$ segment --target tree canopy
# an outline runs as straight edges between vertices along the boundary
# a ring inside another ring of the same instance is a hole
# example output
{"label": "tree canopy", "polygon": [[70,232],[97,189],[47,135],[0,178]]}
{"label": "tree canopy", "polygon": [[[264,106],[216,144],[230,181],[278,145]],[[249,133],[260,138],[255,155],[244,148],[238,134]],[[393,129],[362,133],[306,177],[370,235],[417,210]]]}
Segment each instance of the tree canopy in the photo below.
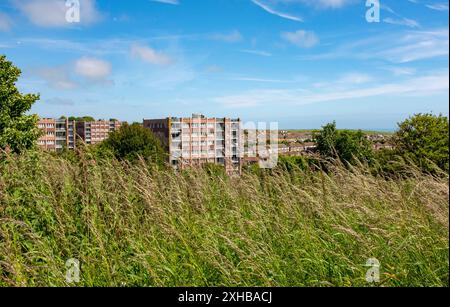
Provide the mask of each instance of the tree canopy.
{"label": "tree canopy", "polygon": [[149,130],[137,124],[130,125],[124,124],[119,130],[110,134],[109,138],[100,145],[102,149],[109,150],[117,158],[132,161],[136,160],[140,157],[158,164],[163,164],[165,161],[166,154],[159,139]]}
{"label": "tree canopy", "polygon": [[13,63],[7,60],[5,56],[1,55],[0,58],[0,149],[4,149],[8,148],[14,152],[20,152],[34,147],[40,134],[37,124],[38,119],[37,115],[28,115],[26,114],[31,108],[34,103],[39,99],[39,95],[31,94],[21,94],[15,85],[21,74],[21,70],[13,65]]}
{"label": "tree canopy", "polygon": [[317,151],[325,158],[339,159],[349,163],[354,163],[358,161],[371,163],[373,159],[373,151],[371,142],[369,141],[361,130],[357,131],[345,130],[337,130],[335,122],[325,125],[322,130],[315,134],[315,139],[317,146]]}
{"label": "tree canopy", "polygon": [[449,121],[447,117],[441,115],[437,116],[432,114],[417,114],[404,121],[399,124],[399,129],[395,134],[393,140],[396,149],[396,153],[409,160],[411,160],[426,171],[432,171],[436,166],[445,171],[449,172]]}

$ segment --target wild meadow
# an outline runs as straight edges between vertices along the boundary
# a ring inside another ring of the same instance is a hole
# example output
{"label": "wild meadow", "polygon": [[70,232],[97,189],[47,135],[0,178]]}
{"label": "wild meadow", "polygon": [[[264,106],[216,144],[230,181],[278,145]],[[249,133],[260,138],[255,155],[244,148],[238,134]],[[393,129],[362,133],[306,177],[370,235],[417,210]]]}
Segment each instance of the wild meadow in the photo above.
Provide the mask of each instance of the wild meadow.
{"label": "wild meadow", "polygon": [[[204,169],[195,169],[178,172],[144,162],[129,163],[110,158],[95,159],[87,153],[80,153],[76,159],[39,152],[19,154],[3,154],[0,164],[0,286],[258,286],[449,286],[449,183],[447,174],[427,174],[412,166],[407,167],[408,176],[386,176],[374,174],[364,166],[345,167],[339,163],[328,164],[327,171],[295,168],[288,170],[278,169],[262,172],[244,171],[241,177],[230,177]],[[67,259],[78,259],[81,266],[80,283],[68,283],[66,279]],[[367,260],[375,257],[380,263],[380,283],[366,282]]]}

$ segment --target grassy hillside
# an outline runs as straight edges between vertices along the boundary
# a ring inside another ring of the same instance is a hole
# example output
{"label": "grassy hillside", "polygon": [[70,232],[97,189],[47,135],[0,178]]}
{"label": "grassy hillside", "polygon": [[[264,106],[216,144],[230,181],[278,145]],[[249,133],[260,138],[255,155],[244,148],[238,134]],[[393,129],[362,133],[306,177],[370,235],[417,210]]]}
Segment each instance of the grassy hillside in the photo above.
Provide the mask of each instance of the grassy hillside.
{"label": "grassy hillside", "polygon": [[372,286],[365,281],[367,258],[377,258],[381,263],[381,286],[449,286],[449,193],[448,178],[435,178],[411,169],[410,179],[395,180],[373,177],[362,168],[351,171],[337,165],[331,173],[301,171],[283,172],[258,176],[246,172],[240,179],[209,175],[202,170],[186,172],[182,174],[149,168],[144,165],[133,166],[109,160],[95,162],[86,157],[72,162],[45,153],[8,158],[0,164],[0,286],[68,286],[65,280],[65,261],[70,258],[78,258],[81,264],[81,286]]}

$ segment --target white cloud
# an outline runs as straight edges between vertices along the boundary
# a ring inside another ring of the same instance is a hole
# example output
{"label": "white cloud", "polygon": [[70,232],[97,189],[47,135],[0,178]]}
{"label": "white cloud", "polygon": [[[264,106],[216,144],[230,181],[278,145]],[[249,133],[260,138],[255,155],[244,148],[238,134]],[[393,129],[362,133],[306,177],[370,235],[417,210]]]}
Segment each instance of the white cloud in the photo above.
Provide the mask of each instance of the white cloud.
{"label": "white cloud", "polygon": [[44,100],[44,102],[52,105],[63,106],[74,106],[75,104],[73,100],[66,98],[65,98],[56,97],[52,98]]}
{"label": "white cloud", "polygon": [[351,4],[356,3],[360,0],[301,0],[295,1],[285,0],[285,2],[302,2],[308,5],[313,6],[324,9],[334,9],[341,8],[345,6]]}
{"label": "white cloud", "polygon": [[305,5],[313,7],[317,9],[336,9],[341,8],[350,4],[357,3],[361,0],[251,0],[252,2],[271,14],[287,19],[299,22],[303,22],[303,18],[298,15],[291,13],[285,11],[291,6]]}
{"label": "white cloud", "polygon": [[230,108],[243,108],[277,104],[278,105],[302,105],[333,101],[337,101],[373,97],[392,96],[427,95],[438,93],[444,93],[449,91],[449,75],[447,70],[446,72],[417,78],[413,78],[397,83],[389,83],[356,89],[352,88],[314,93],[305,93],[305,89],[274,89],[252,90],[239,94],[214,98],[213,101]]}
{"label": "white cloud", "polygon": [[449,52],[449,30],[445,28],[427,31],[412,31],[392,33],[387,33],[382,35],[378,35],[350,43],[348,43],[338,46],[334,46],[330,52],[319,54],[304,55],[297,58],[301,60],[329,60],[341,58],[346,58],[362,60],[377,59],[397,63],[405,63],[438,57],[448,56]]}
{"label": "white cloud", "polygon": [[446,3],[437,3],[435,4],[429,4],[425,6],[429,8],[430,9],[440,11],[449,11],[449,5]]}
{"label": "white cloud", "polygon": [[12,22],[10,18],[5,14],[1,12],[0,13],[0,32],[6,32],[10,30],[12,26]]}
{"label": "white cloud", "polygon": [[106,78],[110,76],[112,69],[111,64],[106,61],[94,58],[82,57],[75,62],[74,69],[75,73],[85,78],[96,81],[102,81],[106,80]]}
{"label": "white cloud", "polygon": [[240,50],[240,52],[251,54],[257,55],[259,56],[268,57],[272,56],[272,54],[266,51],[258,50],[250,50],[246,49],[244,50]]}
{"label": "white cloud", "polygon": [[71,90],[76,88],[79,86],[78,83],[71,78],[67,68],[62,66],[58,67],[46,67],[37,69],[31,72],[45,81],[48,86],[56,89],[63,90]]}
{"label": "white cloud", "polygon": [[341,75],[331,81],[323,82],[317,82],[313,84],[314,88],[324,90],[330,90],[339,91],[343,89],[355,88],[356,87],[374,81],[374,79],[372,76],[365,73],[355,72],[350,72]]}
{"label": "white cloud", "polygon": [[367,83],[372,81],[374,79],[369,75],[364,73],[360,73],[354,72],[352,73],[344,74],[339,80],[338,78],[338,83],[350,85],[357,85]]}
{"label": "white cloud", "polygon": [[404,63],[441,56],[448,56],[449,52],[449,32],[447,28],[446,30],[430,31],[412,32],[404,36],[401,40],[399,45],[392,48],[388,48],[379,52],[380,56],[384,57],[394,62]]}
{"label": "white cloud", "polygon": [[261,0],[251,0],[253,3],[257,5],[263,9],[267,12],[274,15],[287,19],[299,22],[303,21],[301,17],[286,13],[281,12],[277,10],[267,3],[267,4],[262,2]]}
{"label": "white cloud", "polygon": [[151,0],[149,1],[163,3],[165,4],[178,5],[179,5],[179,1],[177,0]]}
{"label": "white cloud", "polygon": [[413,75],[416,73],[416,69],[415,68],[407,67],[397,67],[393,66],[395,67],[386,67],[385,69],[391,72],[396,76],[409,75]]}
{"label": "white cloud", "polygon": [[230,33],[222,34],[224,33],[219,33],[213,34],[209,36],[209,39],[214,40],[221,41],[229,43],[234,43],[239,42],[243,40],[243,38],[240,32],[236,30],[235,30]]}
{"label": "white cloud", "polygon": [[309,31],[299,30],[295,32],[285,32],[281,33],[281,37],[285,40],[299,47],[304,48],[310,48],[314,46],[319,43],[319,39],[315,33]]}
{"label": "white cloud", "polygon": [[149,47],[136,44],[131,47],[131,55],[144,61],[151,64],[160,65],[164,66],[172,64],[174,61],[168,56],[153,49]]}
{"label": "white cloud", "polygon": [[404,18],[397,19],[389,17],[386,18],[382,20],[386,23],[397,25],[401,25],[413,28],[417,28],[420,27],[420,24],[416,21],[412,19]]}
{"label": "white cloud", "polygon": [[271,79],[260,78],[248,77],[234,77],[236,78],[232,78],[229,80],[236,81],[244,81],[260,83],[293,83],[297,81],[293,80],[289,80]]}
{"label": "white cloud", "polygon": [[[77,25],[67,22],[66,17],[67,8],[65,1],[57,0],[12,0],[13,5],[35,25],[43,27],[68,27],[66,26]],[[80,0],[80,23],[84,25],[93,23],[97,21],[101,18],[100,14],[97,10],[95,0]]]}

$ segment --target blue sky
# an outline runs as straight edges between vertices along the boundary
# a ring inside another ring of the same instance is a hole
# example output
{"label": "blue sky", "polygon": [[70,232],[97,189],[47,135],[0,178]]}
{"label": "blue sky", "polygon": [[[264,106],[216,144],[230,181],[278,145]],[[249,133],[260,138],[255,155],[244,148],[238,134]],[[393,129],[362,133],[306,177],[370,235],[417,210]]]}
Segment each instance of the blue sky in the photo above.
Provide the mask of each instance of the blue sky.
{"label": "blue sky", "polygon": [[118,118],[130,121],[171,116],[186,116],[200,112],[210,116],[240,117],[245,121],[278,121],[281,128],[317,128],[335,119],[341,128],[392,129],[402,119],[419,112],[449,113],[449,62],[448,0],[381,0],[380,23],[368,23],[365,17],[367,9],[365,0],[122,0],[80,0],[81,23],[67,23],[65,0],[1,0],[0,5],[0,51],[23,70],[19,86],[23,92],[39,92],[42,98],[31,110],[44,117],[56,117],[62,115],[91,115],[98,118]]}

